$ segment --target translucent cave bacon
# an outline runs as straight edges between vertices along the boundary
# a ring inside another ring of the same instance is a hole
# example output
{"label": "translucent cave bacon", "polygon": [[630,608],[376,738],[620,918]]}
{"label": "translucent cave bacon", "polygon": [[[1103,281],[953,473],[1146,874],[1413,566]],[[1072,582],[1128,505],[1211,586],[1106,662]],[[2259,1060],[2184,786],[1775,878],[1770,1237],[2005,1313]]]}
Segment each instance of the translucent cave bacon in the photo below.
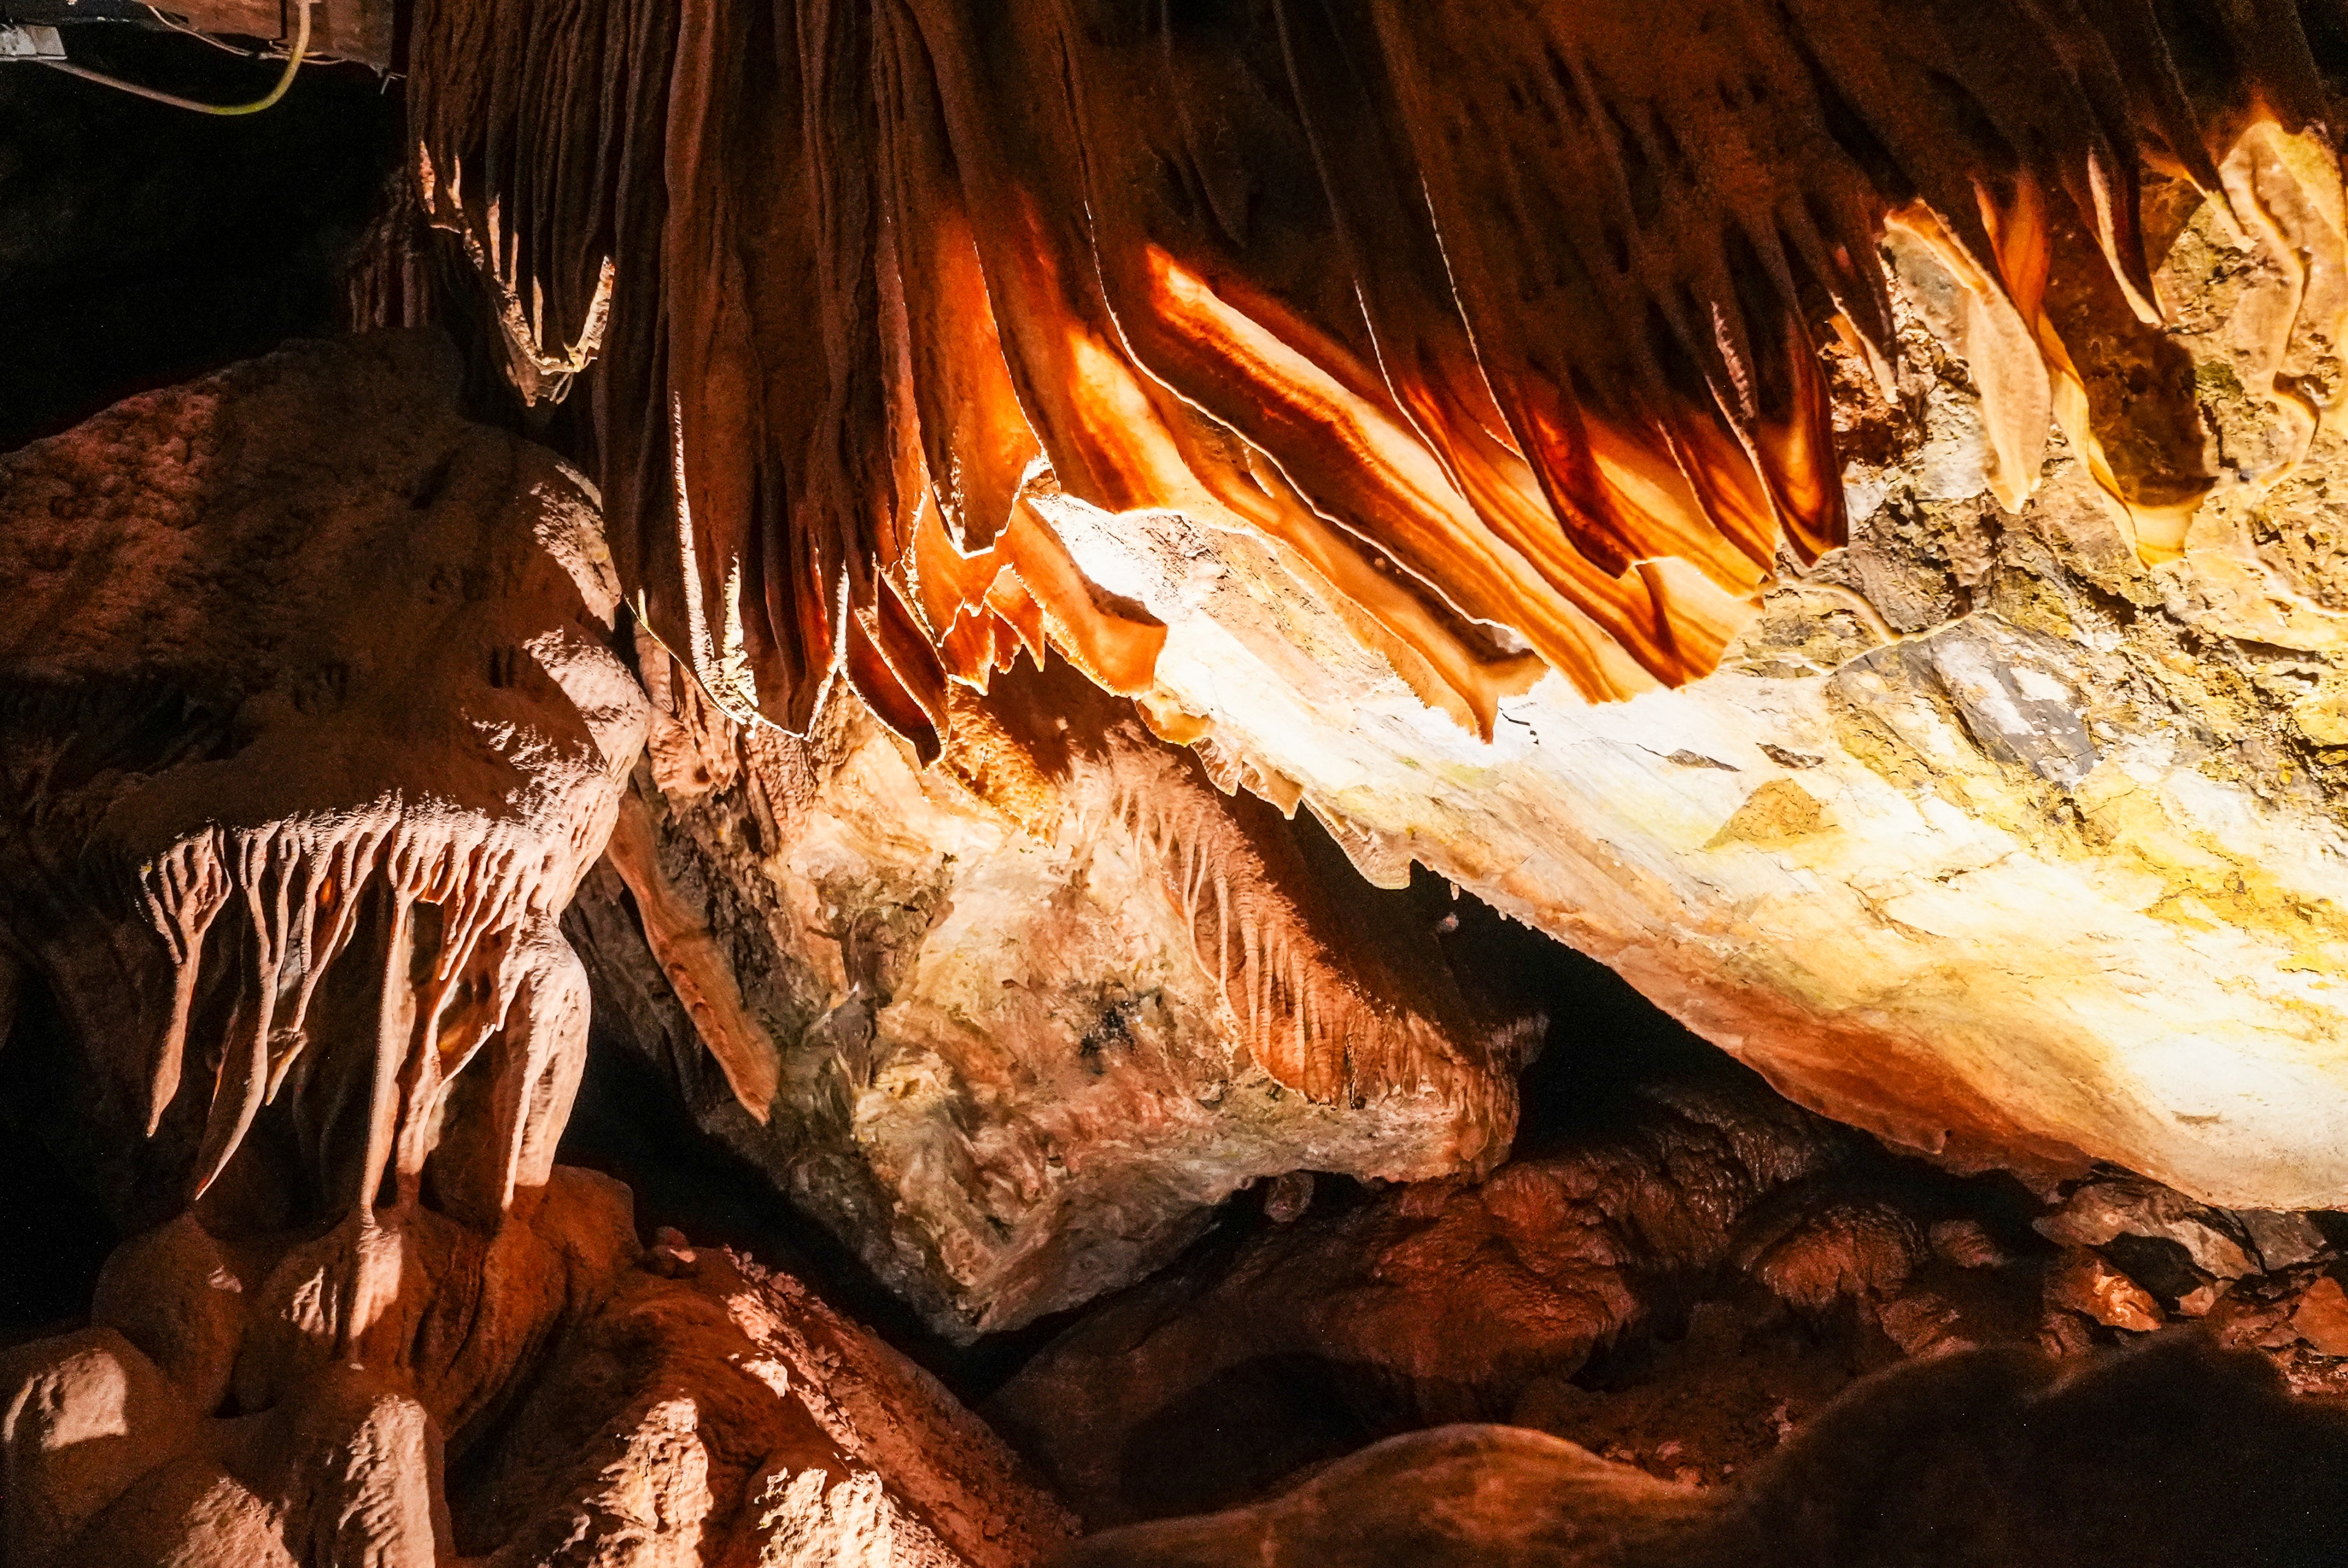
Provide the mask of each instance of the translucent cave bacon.
{"label": "translucent cave bacon", "polygon": [[1263,536],[1426,702],[1488,735],[1501,700],[1552,667],[1594,701],[1707,674],[1788,552],[1804,562],[1843,541],[1842,488],[1818,345],[1830,335],[1882,372],[1896,351],[1879,246],[1889,225],[1919,239],[2031,356],[2001,427],[2002,498],[2027,493],[2048,403],[2154,553],[2171,547],[2207,480],[2194,440],[2133,438],[2088,361],[2108,336],[2158,335],[2137,194],[2144,168],[2223,196],[2218,165],[2249,127],[2305,128],[2326,112],[2313,48],[2348,49],[2341,0],[776,0],[425,2],[416,8],[411,61],[421,199],[491,280],[526,396],[559,396],[591,353],[592,426],[622,576],[644,617],[731,711],[802,728],[836,674],[931,758],[947,724],[946,681],[981,686],[1020,648],[1060,647],[1110,690],[1146,692],[1162,628],[1089,585],[1052,540],[1051,505],[1171,509]]}

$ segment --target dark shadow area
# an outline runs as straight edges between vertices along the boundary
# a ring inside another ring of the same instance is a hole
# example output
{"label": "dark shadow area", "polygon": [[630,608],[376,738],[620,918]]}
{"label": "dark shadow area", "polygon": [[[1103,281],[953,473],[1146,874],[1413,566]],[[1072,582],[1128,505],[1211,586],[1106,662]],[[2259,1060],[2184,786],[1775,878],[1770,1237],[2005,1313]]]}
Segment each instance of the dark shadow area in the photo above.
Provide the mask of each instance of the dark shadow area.
{"label": "dark shadow area", "polygon": [[[399,155],[399,100],[370,72],[354,66],[306,66],[279,105],[252,117],[217,118],[161,105],[32,64],[0,65],[0,451],[67,428],[127,395],[186,380],[265,352],[290,337],[330,333],[338,325],[340,272]],[[280,63],[245,59],[192,38],[122,26],[72,27],[67,47],[77,64],[201,101],[232,104],[263,97],[278,77]]]}
{"label": "dark shadow area", "polygon": [[8,1088],[0,1097],[0,1348],[86,1324],[98,1271],[120,1238],[88,1178],[97,1168],[70,1135],[82,1122],[73,1112],[78,1057],[46,988],[27,978],[12,1025],[0,1009],[0,1068]]}
{"label": "dark shadow area", "polygon": [[[1456,966],[1472,965],[1472,979],[1519,1006],[1537,1009],[1549,1020],[1540,1052],[1520,1078],[1519,1125],[1511,1158],[1546,1153],[1564,1140],[1600,1131],[1619,1121],[1638,1085],[1666,1079],[1736,1080],[1762,1088],[1760,1077],[1685,1028],[1607,966],[1463,893],[1449,904],[1459,924],[1446,939],[1447,954]],[[1419,870],[1413,880],[1437,882],[1441,880]]]}
{"label": "dark shadow area", "polygon": [[1121,1484],[1139,1517],[1169,1517],[1220,1510],[1232,1499],[1258,1496],[1306,1466],[1340,1457],[1385,1434],[1355,1414],[1348,1388],[1336,1368],[1311,1355],[1264,1357],[1224,1370],[1135,1427],[1128,1435],[1120,1458]]}

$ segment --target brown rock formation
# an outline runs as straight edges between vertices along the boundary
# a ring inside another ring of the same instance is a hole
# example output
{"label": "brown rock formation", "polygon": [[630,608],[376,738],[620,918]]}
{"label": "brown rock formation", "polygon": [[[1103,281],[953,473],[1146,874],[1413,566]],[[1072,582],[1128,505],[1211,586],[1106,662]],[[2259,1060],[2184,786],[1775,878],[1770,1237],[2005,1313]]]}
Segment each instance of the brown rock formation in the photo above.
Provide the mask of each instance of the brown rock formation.
{"label": "brown rock formation", "polygon": [[2341,34],[2312,4],[1522,4],[1492,16],[1373,0],[1276,0],[1151,13],[1107,4],[577,10],[510,1],[417,12],[416,172],[424,206],[486,274],[525,392],[592,378],[592,447],[614,507],[617,568],[654,630],[729,712],[807,729],[836,675],[928,758],[1015,648],[1048,644],[1230,777],[1312,805],[1375,881],[1418,861],[1601,959],[1808,1105],[1958,1161],[2074,1176],[2106,1160],[2212,1202],[2288,1211],[2348,1198],[2336,972],[2340,628],[2328,472],[2348,243],[2323,77]]}
{"label": "brown rock formation", "polygon": [[[1891,1361],[1997,1346],[2073,1357],[2197,1318],[2225,1346],[2262,1351],[2295,1391],[2329,1396],[2348,1374],[2325,1348],[2332,1242],[2314,1225],[2294,1243],[2260,1217],[2214,1211],[2136,1180],[2100,1179],[2044,1201],[2004,1181],[1961,1181],[1884,1151],[1777,1099],[1748,1078],[1656,1066],[1617,1105],[1588,1105],[1589,1128],[1515,1158],[1497,1173],[1328,1202],[1303,1218],[1199,1250],[1159,1278],[1101,1305],[1036,1354],[985,1408],[1095,1527],[1231,1506],[1375,1437],[1446,1421],[1503,1419],[1550,1432],[1681,1485],[1721,1485],[1753,1470],[1856,1377]],[[2196,1266],[2178,1233],[2230,1270],[2219,1277]]]}
{"label": "brown rock formation", "polygon": [[1241,1562],[1271,1568],[1364,1568],[1405,1562],[1437,1568],[1817,1565],[1836,1568],[1955,1562],[1997,1566],[2111,1559],[2158,1568],[2210,1560],[2280,1565],[2319,1561],[2331,1548],[2330,1521],[2348,1503],[2348,1416],[2292,1400],[2258,1358],[2185,1340],[2161,1343],[2066,1374],[2027,1351],[1969,1352],[1898,1368],[1855,1388],[1810,1430],[1738,1486],[1704,1492],[1673,1486],[1550,1437],[1508,1427],[1451,1427],[1388,1440],[1329,1469],[1272,1501],[1206,1518],[1138,1526],[1088,1539],[1058,1560],[1065,1568],[1200,1568]]}
{"label": "brown rock formation", "polygon": [[81,1104],[109,1159],[104,1176],[125,1221],[153,1224],[219,1186],[221,1212],[279,1226],[423,1202],[485,1225],[546,1174],[584,1046],[584,978],[553,924],[608,828],[645,721],[643,696],[604,645],[616,599],[591,502],[550,456],[463,422],[450,402],[455,366],[426,340],[390,338],[283,356],[127,405],[7,459],[5,593],[21,612],[5,649],[8,810],[0,852],[8,949],[62,1014],[88,1065]]}
{"label": "brown rock formation", "polygon": [[1339,852],[1254,797],[1219,794],[1197,765],[1060,663],[1006,674],[982,704],[960,697],[954,742],[932,769],[853,704],[837,705],[811,741],[732,726],[648,639],[639,646],[658,702],[650,758],[611,851],[571,921],[614,1027],[678,1081],[703,1123],[755,1161],[950,1335],[1011,1327],[1130,1283],[1174,1254],[1219,1201],[1251,1181],[1304,1168],[1401,1181],[1491,1169],[1505,1154],[1515,1120],[1515,1080],[1540,1024],[1461,992],[1424,903],[1361,889]]}
{"label": "brown rock formation", "polygon": [[107,1264],[88,1330],[16,1347],[0,1369],[0,1545],[11,1568],[124,1562],[348,1563],[762,1561],[1028,1563],[1059,1533],[1058,1514],[940,1388],[783,1282],[672,1250],[642,1264],[623,1188],[552,1163],[586,1046],[586,982],[554,923],[609,830],[646,723],[644,696],[607,645],[617,600],[591,499],[551,455],[457,415],[454,359],[428,337],[391,335],[296,349],[117,409],[0,461],[0,589],[21,614],[0,651],[0,957],[27,1022],[68,1065],[55,1133],[94,1152],[118,1224],[137,1233]]}
{"label": "brown rock formation", "polygon": [[[953,1339],[1028,1324],[1182,1262],[1066,1330],[993,1405],[1094,1523],[1252,1503],[1077,1547],[1073,1562],[2283,1561],[2341,1504],[2348,1320],[2336,1207],[2348,1201],[2348,581],[2332,494],[2348,371],[2348,202],[2337,143],[2348,15],[2333,0],[1221,0],[331,2],[323,39],[403,65],[406,176],[350,278],[355,316],[448,321],[510,385],[417,335],[307,346],[122,406],[0,463],[0,1077],[121,1228],[84,1326],[0,1353],[0,1564],[1025,1564],[1059,1548],[1071,1520],[945,1391],[788,1277],[668,1232],[643,1251],[623,1188],[555,1162],[590,1027],[654,1061],[695,1114]],[[1614,1119],[1509,1156],[1533,1024],[1478,991],[1478,927],[1440,896],[1442,877],[1606,962],[1773,1084],[1649,1081]],[[1267,1503],[1269,1485],[1394,1429],[1498,1417],[1587,1443],[1457,1428],[1372,1448]],[[459,415],[458,386],[601,477]],[[282,32],[273,3],[216,0],[198,21]]]}
{"label": "brown rock formation", "polygon": [[[1096,1525],[1236,1502],[1357,1434],[1509,1414],[1536,1378],[1570,1379],[1588,1359],[1729,1259],[1761,1199],[1846,1162],[1856,1147],[1836,1130],[1752,1087],[1693,1084],[1656,1088],[1620,1130],[1560,1153],[1513,1161],[1490,1180],[1415,1184],[1343,1212],[1258,1234],[1228,1259],[1174,1272],[1107,1305],[1046,1346],[992,1402],[987,1412],[1045,1464],[1065,1496]],[[1194,1456],[1180,1467],[1163,1462],[1169,1451]]]}

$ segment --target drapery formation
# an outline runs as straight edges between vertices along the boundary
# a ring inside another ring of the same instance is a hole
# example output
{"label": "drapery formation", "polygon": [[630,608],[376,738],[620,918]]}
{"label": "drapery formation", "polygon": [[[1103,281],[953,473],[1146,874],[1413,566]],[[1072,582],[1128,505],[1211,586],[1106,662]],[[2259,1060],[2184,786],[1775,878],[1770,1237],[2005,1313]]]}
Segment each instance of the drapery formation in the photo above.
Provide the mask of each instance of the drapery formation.
{"label": "drapery formation", "polygon": [[585,371],[616,559],[639,611],[729,709],[802,728],[836,673],[929,757],[942,744],[948,679],[981,686],[1023,647],[1056,646],[1110,690],[1146,692],[1163,628],[1084,580],[1052,530],[1057,507],[1168,508],[1262,535],[1426,702],[1488,733],[1501,698],[1553,667],[1594,699],[1706,674],[1787,552],[1804,562],[1843,539],[1842,497],[1819,347],[1829,339],[1879,375],[1896,352],[1878,240],[1896,226],[2007,323],[2096,476],[2157,551],[2206,484],[2199,442],[2127,439],[2122,401],[2148,395],[2096,363],[2158,327],[2137,211],[2144,169],[2219,193],[2224,151],[2255,120],[2303,128],[2326,111],[2317,56],[2348,45],[2343,0],[427,0],[417,7],[410,61],[420,197],[491,282],[519,387],[556,397]]}

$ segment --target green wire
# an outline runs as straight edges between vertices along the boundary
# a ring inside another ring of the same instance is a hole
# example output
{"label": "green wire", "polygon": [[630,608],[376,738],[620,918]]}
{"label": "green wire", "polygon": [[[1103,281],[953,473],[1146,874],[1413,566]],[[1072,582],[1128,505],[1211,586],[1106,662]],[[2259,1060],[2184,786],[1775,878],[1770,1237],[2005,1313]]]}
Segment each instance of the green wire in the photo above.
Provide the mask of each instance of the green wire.
{"label": "green wire", "polygon": [[262,98],[245,104],[225,106],[207,104],[121,80],[66,61],[45,59],[39,62],[61,72],[176,108],[215,116],[242,116],[262,112],[275,105],[287,92],[304,57],[311,33],[312,8],[316,0],[294,0],[300,8],[295,36],[283,72],[272,90]]}

